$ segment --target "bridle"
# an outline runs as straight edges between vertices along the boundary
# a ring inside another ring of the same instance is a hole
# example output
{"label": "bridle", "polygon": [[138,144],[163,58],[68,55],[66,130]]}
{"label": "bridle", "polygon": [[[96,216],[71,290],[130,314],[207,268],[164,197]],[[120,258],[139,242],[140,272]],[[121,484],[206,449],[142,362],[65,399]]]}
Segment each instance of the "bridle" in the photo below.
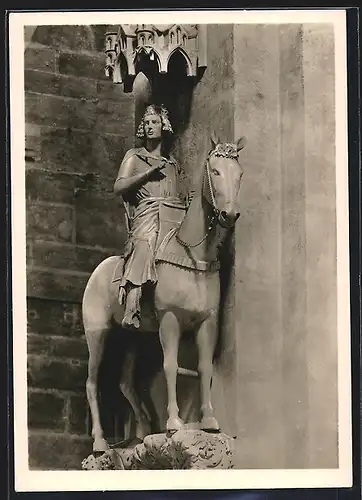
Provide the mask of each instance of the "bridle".
{"label": "bridle", "polygon": [[[206,177],[204,174],[203,181],[202,194],[210,205],[212,209],[212,214],[205,234],[200,241],[195,244],[191,244],[186,242],[182,240],[177,231],[176,236],[176,240],[185,247],[190,248],[194,248],[198,246],[205,241],[210,234],[219,219],[220,214],[220,210],[217,208],[216,201],[211,180],[210,169],[209,161],[211,156],[215,151],[215,149],[209,151],[204,163],[204,171],[206,171]],[[209,197],[204,196],[205,190],[206,186],[208,190]],[[220,154],[216,156],[225,156],[227,155]],[[207,186],[204,185],[206,179]]]}

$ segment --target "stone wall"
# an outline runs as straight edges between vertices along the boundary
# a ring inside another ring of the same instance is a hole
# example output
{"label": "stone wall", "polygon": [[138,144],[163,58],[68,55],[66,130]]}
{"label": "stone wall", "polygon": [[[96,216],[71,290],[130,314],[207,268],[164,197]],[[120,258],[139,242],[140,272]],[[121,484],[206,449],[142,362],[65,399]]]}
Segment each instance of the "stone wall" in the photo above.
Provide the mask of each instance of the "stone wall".
{"label": "stone wall", "polygon": [[81,298],[90,272],[107,256],[119,253],[123,248],[125,234],[123,222],[124,217],[121,205],[112,193],[113,183],[125,150],[133,146],[134,130],[134,97],[104,78],[103,34],[106,27],[51,27],[43,26],[26,33],[25,70],[27,240],[27,285],[28,307],[29,459],[31,468],[79,468],[80,462],[91,450],[87,404],[85,396],[85,385],[88,354],[81,318]]}

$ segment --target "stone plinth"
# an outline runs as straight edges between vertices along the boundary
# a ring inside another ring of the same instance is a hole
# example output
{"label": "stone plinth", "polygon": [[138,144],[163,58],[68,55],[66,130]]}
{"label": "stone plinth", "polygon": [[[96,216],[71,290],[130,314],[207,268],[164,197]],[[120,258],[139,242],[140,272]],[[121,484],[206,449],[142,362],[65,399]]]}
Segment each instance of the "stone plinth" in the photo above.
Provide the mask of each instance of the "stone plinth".
{"label": "stone plinth", "polygon": [[192,469],[203,469],[210,468],[229,469],[233,468],[234,439],[223,433],[209,433],[199,430],[180,430],[170,436],[164,433],[147,436],[142,443],[137,445],[133,448],[116,448],[96,457],[91,455],[82,461],[82,469],[87,470],[111,470],[124,469],[141,470]]}

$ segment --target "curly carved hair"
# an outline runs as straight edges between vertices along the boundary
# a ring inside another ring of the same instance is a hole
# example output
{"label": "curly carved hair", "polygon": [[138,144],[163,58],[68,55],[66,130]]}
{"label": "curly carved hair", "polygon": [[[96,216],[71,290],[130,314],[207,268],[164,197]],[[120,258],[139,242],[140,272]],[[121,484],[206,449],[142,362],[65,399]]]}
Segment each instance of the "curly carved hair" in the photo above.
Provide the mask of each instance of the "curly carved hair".
{"label": "curly carved hair", "polygon": [[173,135],[173,129],[169,117],[169,113],[167,109],[162,105],[158,105],[152,104],[147,107],[142,118],[136,133],[136,137],[142,139],[145,137],[144,126],[144,121],[146,116],[151,114],[160,116],[162,125],[162,131]]}

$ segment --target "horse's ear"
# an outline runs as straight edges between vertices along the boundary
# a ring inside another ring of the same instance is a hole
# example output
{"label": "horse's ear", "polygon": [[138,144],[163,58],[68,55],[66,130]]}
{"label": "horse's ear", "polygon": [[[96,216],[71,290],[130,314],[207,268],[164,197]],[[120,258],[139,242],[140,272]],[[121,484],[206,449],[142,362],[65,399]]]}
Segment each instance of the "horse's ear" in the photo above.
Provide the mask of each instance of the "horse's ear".
{"label": "horse's ear", "polygon": [[220,143],[219,137],[216,134],[214,130],[213,129],[210,135],[211,146],[212,150],[215,149],[216,145]]}
{"label": "horse's ear", "polygon": [[246,138],[245,137],[241,137],[241,139],[240,137],[236,143],[237,149],[238,152],[242,150],[245,146],[246,142]]}

